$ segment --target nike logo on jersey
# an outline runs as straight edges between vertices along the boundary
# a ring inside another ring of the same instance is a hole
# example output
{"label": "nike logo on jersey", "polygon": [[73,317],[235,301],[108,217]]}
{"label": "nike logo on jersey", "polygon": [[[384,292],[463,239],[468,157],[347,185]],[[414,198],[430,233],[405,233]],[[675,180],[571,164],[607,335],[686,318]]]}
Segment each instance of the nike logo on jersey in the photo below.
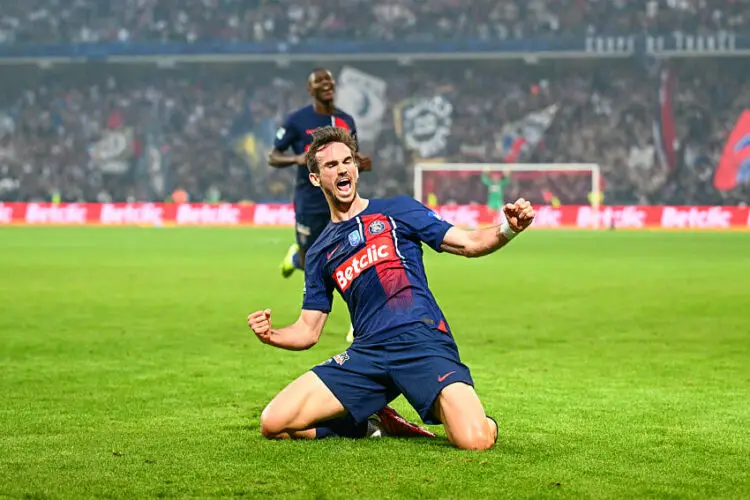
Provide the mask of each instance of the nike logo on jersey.
{"label": "nike logo on jersey", "polygon": [[443,382],[446,378],[453,374],[455,374],[455,371],[452,371],[440,376],[439,375],[437,379],[439,383]]}
{"label": "nike logo on jersey", "polygon": [[338,244],[330,253],[327,254],[327,260],[330,260],[333,255],[334,255],[341,245],[342,244]]}

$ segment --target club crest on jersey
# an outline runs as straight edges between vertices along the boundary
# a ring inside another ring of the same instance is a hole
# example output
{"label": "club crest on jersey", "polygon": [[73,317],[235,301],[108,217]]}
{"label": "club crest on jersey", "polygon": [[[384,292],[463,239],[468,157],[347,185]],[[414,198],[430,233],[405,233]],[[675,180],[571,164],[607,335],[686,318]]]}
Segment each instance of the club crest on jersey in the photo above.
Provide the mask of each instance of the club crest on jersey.
{"label": "club crest on jersey", "polygon": [[383,232],[385,228],[385,224],[381,221],[380,220],[376,220],[372,222],[371,222],[368,228],[368,230],[371,235],[375,235],[379,234]]}
{"label": "club crest on jersey", "polygon": [[350,359],[350,358],[347,351],[344,351],[343,353],[333,356],[332,359],[339,365],[343,365],[346,361]]}
{"label": "club crest on jersey", "polygon": [[359,231],[360,230],[355,230],[348,234],[348,241],[351,246],[354,247],[358,246],[361,242],[361,237]]}

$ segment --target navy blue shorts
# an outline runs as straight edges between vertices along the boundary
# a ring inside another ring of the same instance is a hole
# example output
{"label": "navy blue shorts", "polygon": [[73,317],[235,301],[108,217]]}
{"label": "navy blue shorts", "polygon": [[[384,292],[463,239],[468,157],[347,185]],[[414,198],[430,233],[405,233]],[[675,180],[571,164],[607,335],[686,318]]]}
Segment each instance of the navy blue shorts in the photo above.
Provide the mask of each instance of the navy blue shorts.
{"label": "navy blue shorts", "polygon": [[389,339],[378,345],[357,346],[356,342],[343,353],[332,357],[312,370],[332,392],[357,422],[362,422],[402,394],[415,409],[426,424],[440,424],[439,418],[430,411],[441,390],[452,383],[463,382],[473,387],[474,383],[468,367],[461,362],[457,346],[451,336],[425,325]]}
{"label": "navy blue shorts", "polygon": [[330,216],[328,213],[322,214],[311,214],[295,213],[296,228],[295,226],[297,244],[302,250],[307,251],[317,239],[330,221]]}

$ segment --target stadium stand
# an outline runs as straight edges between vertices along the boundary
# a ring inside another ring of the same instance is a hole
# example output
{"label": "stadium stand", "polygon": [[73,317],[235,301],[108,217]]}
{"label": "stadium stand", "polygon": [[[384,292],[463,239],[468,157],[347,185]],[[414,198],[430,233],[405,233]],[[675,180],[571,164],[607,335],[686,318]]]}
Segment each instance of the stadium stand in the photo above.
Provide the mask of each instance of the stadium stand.
{"label": "stadium stand", "polygon": [[[148,47],[156,53],[160,44],[194,45],[207,43],[224,50],[236,43],[277,43],[278,47],[330,41],[333,52],[338,41],[372,42],[408,40],[416,43],[504,41],[518,44],[553,41],[563,48],[567,40],[648,33],[679,38],[681,32],[708,36],[742,29],[750,12],[746,1],[572,1],[543,0],[506,2],[476,1],[467,10],[463,2],[453,0],[368,2],[347,0],[291,1],[198,0],[157,2],[152,0],[18,1],[0,13],[0,58],[6,59],[0,102],[0,201],[131,201],[164,200],[174,189],[184,189],[193,201],[289,201],[293,182],[290,172],[268,169],[264,159],[283,114],[307,101],[303,82],[313,63],[295,63],[204,61],[157,67],[152,59],[133,57],[125,64],[113,64],[104,58],[88,57],[86,62],[44,64],[38,50],[79,50],[83,46]],[[329,65],[338,74],[351,65],[387,84],[376,135],[362,145],[376,162],[370,189],[378,196],[410,193],[413,151],[407,150],[398,112],[414,97],[445,96],[454,107],[447,142],[437,156],[444,160],[470,162],[592,162],[602,165],[607,204],[739,204],[750,199],[747,183],[721,192],[714,187],[714,174],[729,134],[750,96],[749,69],[739,48],[719,57],[687,51],[677,59],[659,60],[642,51],[627,57],[605,57],[595,51],[582,58],[546,56],[542,65],[519,54],[492,61],[468,56],[462,60],[406,61],[396,56],[367,61],[353,53]],[[507,123],[522,123],[531,113],[554,106],[554,116],[535,142],[518,155],[509,150]],[[475,198],[476,183],[438,185],[438,199],[463,203]],[[570,183],[563,177],[538,183],[539,194],[548,181],[572,204],[586,199],[585,184]],[[665,160],[654,130],[665,118],[673,122],[675,155]],[[663,109],[665,91],[669,96],[669,113]],[[664,87],[665,73],[674,85]],[[526,183],[523,193],[536,189]]]}

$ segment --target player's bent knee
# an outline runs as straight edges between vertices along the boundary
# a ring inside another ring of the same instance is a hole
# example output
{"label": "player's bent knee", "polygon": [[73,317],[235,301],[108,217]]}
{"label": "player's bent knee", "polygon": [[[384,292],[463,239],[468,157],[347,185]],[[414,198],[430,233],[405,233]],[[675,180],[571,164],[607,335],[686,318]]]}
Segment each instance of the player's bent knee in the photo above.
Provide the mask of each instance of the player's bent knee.
{"label": "player's bent knee", "polygon": [[308,371],[286,387],[269,403],[263,411],[260,418],[260,430],[262,435],[270,439],[285,438],[310,428],[314,423],[336,417],[345,413],[345,409],[334,395],[314,372]]}
{"label": "player's bent knee", "polygon": [[486,434],[484,435],[479,434],[472,437],[456,446],[461,449],[466,450],[481,451],[491,449],[494,445],[494,440]]}
{"label": "player's bent knee", "polygon": [[273,415],[270,413],[268,405],[261,414],[260,419],[260,432],[265,438],[272,439],[277,433],[274,427]]}
{"label": "player's bent knee", "polygon": [[486,450],[494,447],[495,439],[492,429],[486,420],[482,422],[472,423],[454,434],[453,438],[455,446],[461,449],[470,450]]}
{"label": "player's bent knee", "polygon": [[445,387],[439,395],[435,405],[434,411],[443,423],[449,439],[453,445],[461,449],[472,450],[485,450],[493,447],[495,440],[495,427],[487,417],[479,399],[472,387],[464,383],[455,383]]}
{"label": "player's bent knee", "polygon": [[262,411],[260,419],[260,431],[263,436],[268,439],[274,439],[286,431],[287,421],[279,412],[274,411],[270,404]]}

